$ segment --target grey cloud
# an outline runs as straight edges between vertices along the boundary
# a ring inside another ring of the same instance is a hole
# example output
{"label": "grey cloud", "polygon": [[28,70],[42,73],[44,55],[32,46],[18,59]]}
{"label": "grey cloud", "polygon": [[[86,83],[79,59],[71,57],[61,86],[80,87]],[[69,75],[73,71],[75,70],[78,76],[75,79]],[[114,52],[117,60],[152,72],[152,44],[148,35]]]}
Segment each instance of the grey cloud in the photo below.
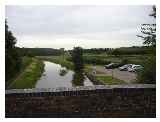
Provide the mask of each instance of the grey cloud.
{"label": "grey cloud", "polygon": [[61,38],[70,37],[88,39],[99,39],[106,40],[111,39],[115,40],[122,39],[135,40],[136,36],[135,34],[139,33],[137,28],[143,23],[155,23],[155,20],[148,16],[152,10],[152,6],[6,6],[6,17],[8,20],[9,26],[12,30],[18,37],[25,36],[32,36],[34,37],[39,36],[43,36],[44,38],[50,36],[56,38],[56,37]]}

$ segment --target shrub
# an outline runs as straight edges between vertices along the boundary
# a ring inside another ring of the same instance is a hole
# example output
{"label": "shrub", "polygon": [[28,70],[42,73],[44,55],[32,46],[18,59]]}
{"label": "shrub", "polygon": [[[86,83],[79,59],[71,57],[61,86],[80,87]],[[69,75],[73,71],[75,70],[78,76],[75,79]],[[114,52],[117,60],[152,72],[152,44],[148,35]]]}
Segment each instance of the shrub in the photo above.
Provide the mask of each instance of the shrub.
{"label": "shrub", "polygon": [[138,72],[137,74],[138,74],[137,78],[138,82],[145,83],[150,83],[148,84],[152,83],[156,83],[156,58],[157,57],[153,56],[151,57],[147,60],[144,62],[144,69]]}

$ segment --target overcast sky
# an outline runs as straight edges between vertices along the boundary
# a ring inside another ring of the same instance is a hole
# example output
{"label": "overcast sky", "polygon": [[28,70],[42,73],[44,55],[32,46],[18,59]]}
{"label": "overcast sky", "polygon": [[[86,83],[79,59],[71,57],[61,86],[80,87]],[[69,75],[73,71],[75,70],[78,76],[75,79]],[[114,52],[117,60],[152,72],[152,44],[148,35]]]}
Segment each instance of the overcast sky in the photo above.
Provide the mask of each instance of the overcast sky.
{"label": "overcast sky", "polygon": [[40,47],[55,48],[59,48],[63,47],[67,49],[71,49],[75,46],[80,46],[84,48],[110,48],[142,45],[143,40],[135,36],[138,34],[141,34],[140,31],[141,24],[146,23],[155,23],[155,19],[148,16],[152,11],[152,6],[146,6],[141,6],[6,6],[6,16],[10,30],[12,31],[14,35],[17,39],[17,46],[22,47]]}

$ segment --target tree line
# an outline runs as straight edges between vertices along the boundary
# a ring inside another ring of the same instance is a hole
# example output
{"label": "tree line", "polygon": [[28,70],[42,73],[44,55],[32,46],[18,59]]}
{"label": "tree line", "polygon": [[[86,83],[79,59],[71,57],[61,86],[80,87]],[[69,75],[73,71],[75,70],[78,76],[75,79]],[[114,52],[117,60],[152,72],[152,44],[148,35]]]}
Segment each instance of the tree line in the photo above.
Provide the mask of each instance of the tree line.
{"label": "tree line", "polygon": [[146,54],[151,54],[150,47],[151,46],[134,46],[132,47],[128,47],[112,48],[95,48],[87,49],[83,49],[83,53],[86,54],[84,53],[93,54],[105,54],[118,56],[116,55],[132,55],[136,54],[134,55],[139,54],[137,55],[143,54],[141,55]]}
{"label": "tree line", "polygon": [[52,56],[52,55],[56,56],[61,55],[61,50],[60,49],[46,48],[18,48],[18,50],[21,54],[21,56],[32,56],[30,57],[37,56]]}

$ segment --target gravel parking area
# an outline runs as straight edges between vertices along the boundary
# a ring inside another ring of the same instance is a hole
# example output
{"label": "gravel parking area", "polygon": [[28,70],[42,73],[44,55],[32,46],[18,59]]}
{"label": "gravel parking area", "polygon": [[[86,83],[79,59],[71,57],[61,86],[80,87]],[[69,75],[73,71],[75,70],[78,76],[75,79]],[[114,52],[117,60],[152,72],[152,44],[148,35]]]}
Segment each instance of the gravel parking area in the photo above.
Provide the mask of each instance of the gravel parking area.
{"label": "gravel parking area", "polygon": [[117,69],[105,69],[104,67],[100,66],[96,66],[96,71],[97,75],[105,75],[103,74],[110,76],[112,75],[112,71],[113,73],[113,77],[114,77],[121,80],[125,81],[127,83],[131,83],[135,81],[136,77],[136,73],[132,72],[124,71],[120,71],[120,70],[116,68]]}

